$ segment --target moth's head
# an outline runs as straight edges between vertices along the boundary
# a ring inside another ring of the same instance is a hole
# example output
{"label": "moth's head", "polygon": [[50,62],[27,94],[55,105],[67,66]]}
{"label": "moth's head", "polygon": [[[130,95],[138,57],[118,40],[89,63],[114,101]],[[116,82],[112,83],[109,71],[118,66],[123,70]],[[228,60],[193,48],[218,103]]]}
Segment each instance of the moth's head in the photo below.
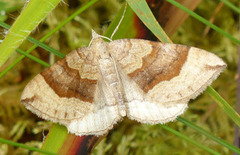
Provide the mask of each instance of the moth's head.
{"label": "moth's head", "polygon": [[112,39],[102,35],[97,34],[93,29],[92,31],[92,38],[91,42],[96,42],[96,40],[100,40],[103,41],[103,38],[109,40],[111,43]]}
{"label": "moth's head", "polygon": [[100,38],[102,38],[102,36],[98,34],[93,30],[92,31],[92,40]]}
{"label": "moth's head", "polygon": [[101,38],[107,38],[104,36],[102,36],[98,34],[93,30],[92,31],[92,39],[90,43],[90,47],[94,52],[98,58],[106,57],[109,53],[106,51],[108,51],[107,49],[107,45],[106,45],[107,43]]}
{"label": "moth's head", "polygon": [[104,45],[104,40],[101,38],[104,37],[98,34],[93,30],[92,31],[92,39],[90,43],[91,48],[93,48],[95,50],[102,49]]}

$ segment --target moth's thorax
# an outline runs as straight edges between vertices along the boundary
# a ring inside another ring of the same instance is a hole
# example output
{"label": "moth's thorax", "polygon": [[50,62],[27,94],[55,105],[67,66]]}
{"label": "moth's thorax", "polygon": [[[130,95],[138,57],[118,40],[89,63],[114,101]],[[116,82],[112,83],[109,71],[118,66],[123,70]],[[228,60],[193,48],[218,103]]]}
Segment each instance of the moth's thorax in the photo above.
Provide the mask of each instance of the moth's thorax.
{"label": "moth's thorax", "polygon": [[110,51],[108,48],[108,43],[103,41],[101,38],[98,38],[93,41],[91,48],[94,49],[94,53],[95,52],[98,65],[98,70],[100,74],[102,81],[106,87],[106,89],[109,89],[111,94],[115,101],[114,105],[115,104],[117,104],[119,108],[119,112],[121,116],[126,116],[126,112],[123,94],[124,94],[121,81],[119,78],[119,72],[116,66],[116,62],[117,63],[114,59],[114,57],[108,52]]}
{"label": "moth's thorax", "polygon": [[96,56],[97,59],[108,59],[109,57],[108,46],[107,48],[108,44],[108,43],[104,41],[104,40],[100,38],[97,38],[92,41],[92,45],[90,47],[94,52]]}

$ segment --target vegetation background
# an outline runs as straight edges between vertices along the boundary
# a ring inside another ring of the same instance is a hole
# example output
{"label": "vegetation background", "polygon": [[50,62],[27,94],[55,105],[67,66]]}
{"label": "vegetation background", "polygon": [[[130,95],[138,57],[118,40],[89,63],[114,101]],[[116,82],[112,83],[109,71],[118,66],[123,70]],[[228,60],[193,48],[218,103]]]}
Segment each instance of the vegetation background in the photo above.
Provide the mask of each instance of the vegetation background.
{"label": "vegetation background", "polygon": [[[0,78],[0,137],[9,140],[41,148],[44,138],[52,124],[43,120],[26,110],[19,100],[22,91],[26,84],[36,75],[42,71],[44,67],[40,64],[28,58],[25,58],[6,74]],[[95,154],[191,154],[195,155],[202,154],[208,154],[205,150],[178,137],[162,127],[161,125],[145,125],[126,119],[124,119],[96,147],[93,152]],[[228,38],[213,30],[205,31],[207,26],[193,17],[189,17],[175,33],[170,37],[173,42],[201,48],[213,52],[222,58],[229,66],[211,86],[233,107],[235,107],[236,99],[238,72],[237,74],[238,62],[238,45]],[[109,1],[103,0],[97,3],[75,18],[47,40],[44,43],[66,54],[77,48],[87,46],[91,38],[91,30],[93,29],[100,34],[103,34],[122,6],[122,1],[114,0]],[[189,103],[189,109],[181,116],[185,119],[203,128],[212,134],[230,143],[233,143],[235,134],[235,124],[215,101],[211,99],[207,93],[204,93]],[[214,24],[233,36],[239,39],[239,14],[218,0],[202,0],[194,12],[209,20],[214,18]],[[35,30],[31,35],[33,38],[38,39],[45,35],[84,3],[87,2],[83,0],[69,0],[57,6],[54,10]],[[173,121],[165,125],[194,140],[222,154],[232,154],[232,152],[228,149],[195,130],[178,121]],[[22,0],[0,0],[0,21],[3,21],[11,25],[21,12],[22,7],[25,5],[26,1]],[[8,144],[0,143],[0,154],[28,154],[29,150],[18,147],[14,147]],[[52,63],[59,59],[40,48],[36,48],[31,54],[47,62]],[[21,54],[14,52],[7,62],[0,68],[0,72],[12,63]],[[33,45],[26,41],[19,48],[25,51]],[[236,6],[240,6],[239,0],[228,0]],[[0,39],[4,38],[6,30],[2,27],[1,31],[2,35]],[[219,12],[215,10],[220,7]]]}

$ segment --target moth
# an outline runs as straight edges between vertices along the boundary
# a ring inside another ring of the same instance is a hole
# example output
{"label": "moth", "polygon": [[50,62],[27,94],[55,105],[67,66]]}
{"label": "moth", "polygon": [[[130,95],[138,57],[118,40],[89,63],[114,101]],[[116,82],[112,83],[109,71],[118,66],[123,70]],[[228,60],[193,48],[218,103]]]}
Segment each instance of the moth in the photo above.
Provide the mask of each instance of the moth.
{"label": "moth", "polygon": [[138,39],[122,39],[109,42],[105,42],[102,37],[93,31],[92,36],[92,42],[90,46],[81,48],[70,53],[64,58],[42,72],[29,82],[22,93],[21,100],[25,107],[40,117],[66,126],[69,132],[78,135],[102,135],[108,132],[119,121],[126,116],[131,119],[143,123],[151,124],[166,123],[174,120],[187,109],[189,100],[195,98],[211,84],[223,70],[226,66],[223,60],[211,53],[197,48],[174,44],[168,44]]}

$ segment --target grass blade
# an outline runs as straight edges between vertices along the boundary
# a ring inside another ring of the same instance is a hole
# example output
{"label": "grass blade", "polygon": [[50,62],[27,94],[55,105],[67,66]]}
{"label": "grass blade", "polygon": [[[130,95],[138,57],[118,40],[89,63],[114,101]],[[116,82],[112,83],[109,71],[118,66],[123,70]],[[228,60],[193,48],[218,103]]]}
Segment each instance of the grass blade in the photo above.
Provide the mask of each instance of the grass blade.
{"label": "grass blade", "polygon": [[[33,43],[46,50],[47,51],[48,51],[54,54],[55,55],[61,57],[59,58],[63,58],[65,55],[59,52],[58,50],[54,49],[51,47],[33,38],[29,36],[28,35],[27,40]],[[10,29],[10,25],[7,24],[1,21],[0,22],[0,26],[4,27],[6,29]]]}
{"label": "grass blade", "polygon": [[216,31],[222,34],[235,42],[239,44],[240,44],[240,40],[237,39],[232,36],[226,32],[224,31],[220,28],[210,22],[197,14],[190,10],[185,7],[179,3],[173,0],[167,0],[168,2],[177,7],[186,12],[193,17],[200,21],[206,25],[207,25]]}
{"label": "grass blade", "polygon": [[240,14],[240,9],[232,4],[232,3],[227,0],[221,0],[222,2],[233,10]]}
{"label": "grass blade", "polygon": [[238,113],[222,98],[212,87],[208,87],[207,90],[208,94],[212,97],[225,112],[240,128],[240,117]]}
{"label": "grass blade", "polygon": [[179,132],[167,126],[159,124],[159,126],[160,126],[164,129],[174,134],[187,141],[203,149],[212,154],[217,155],[221,155],[221,154],[207,147],[192,139],[187,136],[186,136]]}
{"label": "grass blade", "polygon": [[51,66],[49,64],[34,56],[19,49],[16,50],[16,51],[21,54],[29,58],[42,65],[46,67],[47,67]]}
{"label": "grass blade", "polygon": [[43,153],[49,155],[56,155],[58,154],[54,153],[48,151],[33,147],[29,146],[24,144],[18,143],[11,141],[5,140],[7,139],[0,138],[0,143],[3,143],[18,147],[24,148],[29,150],[34,151],[41,153]]}
{"label": "grass blade", "polygon": [[202,134],[218,143],[227,148],[239,154],[240,154],[240,149],[229,143],[217,137],[203,129],[198,126],[197,126],[190,122],[184,119],[185,118],[178,117],[177,120],[192,128]]}
{"label": "grass blade", "polygon": [[35,28],[55,7],[60,1],[61,0],[50,0],[52,1],[44,0],[32,0],[27,4],[9,31],[7,35],[0,46],[0,66],[2,66],[9,57],[15,50],[24,40]]}
{"label": "grass blade", "polygon": [[131,0],[127,0],[127,1],[129,5],[141,20],[152,32],[160,41],[168,43],[171,42],[171,41],[160,25],[159,25],[157,21],[153,15],[145,0],[137,1]]}

